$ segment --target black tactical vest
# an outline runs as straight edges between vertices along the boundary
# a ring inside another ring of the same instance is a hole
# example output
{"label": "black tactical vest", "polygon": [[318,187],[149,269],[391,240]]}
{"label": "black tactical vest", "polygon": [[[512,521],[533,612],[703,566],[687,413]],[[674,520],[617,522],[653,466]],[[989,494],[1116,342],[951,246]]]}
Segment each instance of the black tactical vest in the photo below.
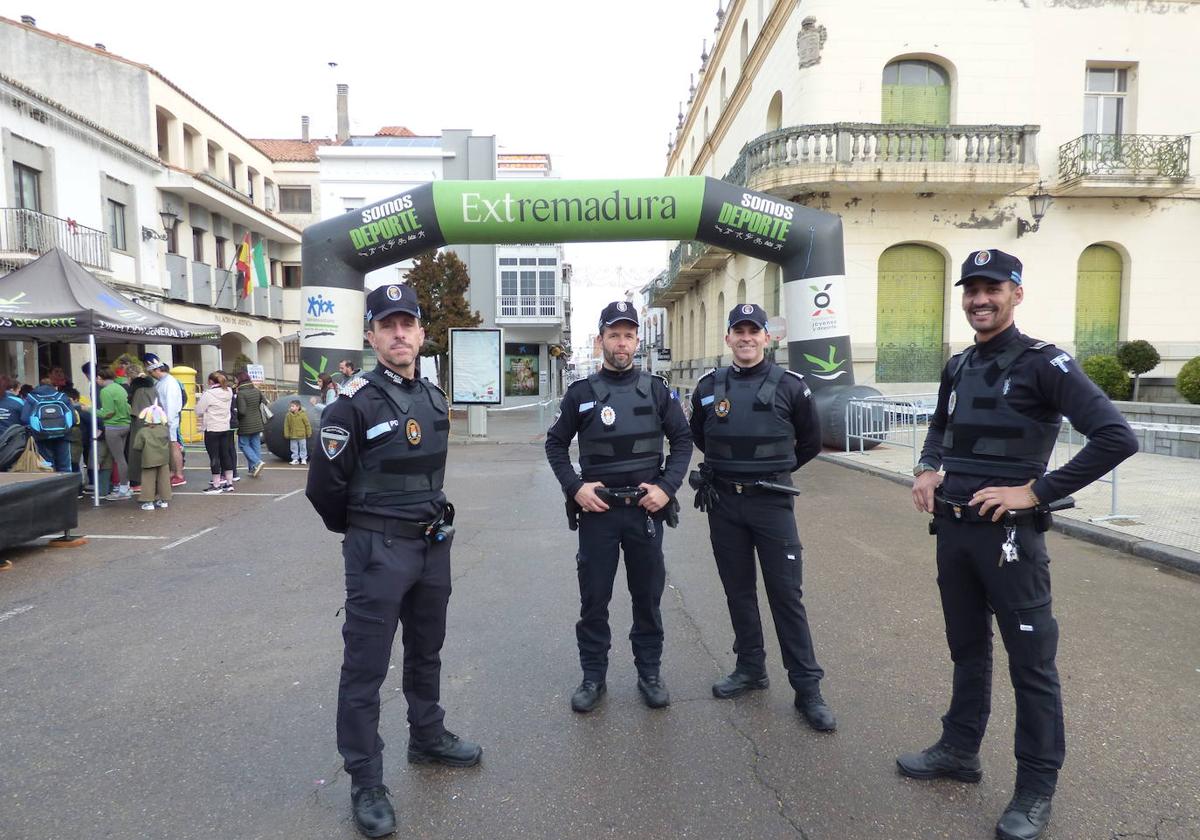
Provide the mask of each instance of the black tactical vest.
{"label": "black tactical vest", "polygon": [[590,409],[588,422],[581,425],[578,435],[581,471],[585,480],[596,480],[603,476],[623,473],[656,472],[660,469],[663,455],[663,428],[652,393],[652,376],[640,371],[626,383],[614,385],[598,373],[587,377],[595,398],[595,405]]}
{"label": "black tactical vest", "polygon": [[1042,422],[1023,415],[1010,407],[1006,398],[1010,382],[1007,372],[1019,356],[1028,350],[1039,350],[1046,345],[1043,341],[1029,346],[1019,338],[989,363],[973,365],[974,348],[967,348],[951,378],[951,400],[943,443],[943,466],[946,472],[1026,480],[1038,478],[1044,474],[1058,438],[1061,421]]}
{"label": "black tactical vest", "polygon": [[705,462],[718,474],[764,476],[792,470],[795,464],[795,430],[790,416],[781,416],[775,405],[776,390],[786,372],[780,366],[771,364],[764,378],[730,377],[730,369],[726,367],[714,372],[713,402],[705,416]]}
{"label": "black tactical vest", "polygon": [[[405,389],[388,382],[384,376],[373,371],[362,375],[382,393],[395,412],[394,419],[383,421],[365,431],[366,441],[359,441],[358,464],[349,484],[349,506],[357,509],[412,505],[433,500],[442,490],[448,449],[449,413],[445,396],[427,380],[418,380],[418,387]],[[385,436],[387,442],[372,446],[372,440]]]}

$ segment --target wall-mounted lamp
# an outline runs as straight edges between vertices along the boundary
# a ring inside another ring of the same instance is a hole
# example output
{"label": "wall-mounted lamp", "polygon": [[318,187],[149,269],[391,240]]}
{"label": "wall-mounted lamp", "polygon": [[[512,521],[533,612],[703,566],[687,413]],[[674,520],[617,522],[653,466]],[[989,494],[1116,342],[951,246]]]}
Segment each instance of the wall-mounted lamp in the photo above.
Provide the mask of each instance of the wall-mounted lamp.
{"label": "wall-mounted lamp", "polygon": [[179,215],[174,211],[170,209],[164,209],[160,211],[160,216],[164,232],[160,234],[153,230],[145,226],[141,226],[141,233],[144,241],[155,240],[167,241],[170,233],[179,221]]}
{"label": "wall-mounted lamp", "polygon": [[1038,232],[1041,221],[1053,201],[1052,196],[1044,190],[1043,183],[1039,181],[1034,193],[1028,197],[1031,214],[1034,220],[1032,224],[1021,218],[1017,218],[1017,237],[1019,238],[1026,233]]}

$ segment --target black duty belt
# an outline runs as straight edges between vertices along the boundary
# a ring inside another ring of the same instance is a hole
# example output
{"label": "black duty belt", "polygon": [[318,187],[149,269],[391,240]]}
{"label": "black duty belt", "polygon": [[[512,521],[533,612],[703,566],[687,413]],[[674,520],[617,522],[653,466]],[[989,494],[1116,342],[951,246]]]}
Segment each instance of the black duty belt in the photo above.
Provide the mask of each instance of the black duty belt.
{"label": "black duty belt", "polygon": [[994,523],[992,518],[995,513],[995,508],[990,508],[986,514],[980,514],[978,506],[971,506],[965,503],[958,503],[949,501],[939,496],[935,496],[934,503],[934,515],[961,522],[973,524],[994,524],[998,525],[1015,524],[1020,524],[1034,521],[1038,513],[1037,508],[1029,508],[1009,511]]}
{"label": "black duty belt", "polygon": [[776,494],[783,492],[797,495],[789,485],[784,491],[785,485],[780,484],[775,481],[777,475],[772,475],[734,480],[714,475],[711,482],[718,490],[732,493],[738,495],[752,495],[769,493]]}
{"label": "black duty belt", "polygon": [[357,512],[351,512],[348,516],[348,526],[354,527],[381,533],[388,537],[400,537],[414,539],[421,539],[426,537],[434,522],[418,522]]}
{"label": "black duty belt", "polygon": [[648,492],[643,488],[636,486],[626,486],[622,487],[597,487],[594,494],[611,507],[630,506],[636,506],[642,497]]}

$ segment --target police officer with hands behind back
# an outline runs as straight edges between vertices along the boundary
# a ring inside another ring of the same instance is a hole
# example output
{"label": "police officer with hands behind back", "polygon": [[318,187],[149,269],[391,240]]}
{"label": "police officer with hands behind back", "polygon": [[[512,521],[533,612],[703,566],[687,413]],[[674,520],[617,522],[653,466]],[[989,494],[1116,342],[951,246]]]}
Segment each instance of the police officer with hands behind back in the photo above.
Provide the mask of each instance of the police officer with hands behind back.
{"label": "police officer with hands behind back", "polygon": [[[579,532],[577,567],[582,609],[576,629],[583,679],[570,701],[575,712],[591,712],[606,691],[606,675],[611,636],[607,614],[620,553],[624,549],[627,582],[633,605],[633,625],[629,636],[638,673],[638,688],[647,706],[661,709],[671,702],[660,672],[663,636],[660,602],[665,587],[665,568],[662,549],[663,525],[677,521],[675,496],[685,476],[693,445],[686,417],[662,378],[634,369],[633,358],[638,345],[638,317],[633,305],[621,300],[605,307],[598,322],[604,368],[571,384],[545,442],[547,458],[566,495],[569,521]],[[569,445],[578,434],[581,476],[570,462]],[[671,446],[663,466],[663,434]]]}
{"label": "police officer with hands behind back", "polygon": [[[963,309],[975,334],[975,344],[951,359],[942,373],[936,410],[931,420],[911,493],[917,510],[935,515],[930,527],[937,536],[937,575],[953,669],[952,695],[939,742],[922,751],[897,758],[900,773],[920,780],[944,776],[975,783],[982,778],[978,753],[990,711],[993,612],[1006,647],[1016,699],[1015,751],[1017,762],[1015,793],[995,828],[1000,840],[1035,840],[1045,831],[1065,750],[1061,689],[1055,662],[1059,630],[1052,612],[1049,563],[1043,532],[1049,527],[1049,512],[1070,494],[1101,477],[1138,450],[1137,441],[1123,417],[1069,355],[1018,332],[1013,311],[1023,298],[1022,263],[998,249],[972,252],[962,266]],[[1064,414],[1089,440],[1067,464],[1046,474]]]}
{"label": "police officer with hands behind back", "polygon": [[402,687],[408,706],[408,762],[467,767],[479,762],[482,749],[446,730],[439,701],[441,653],[451,586],[450,563],[453,511],[442,491],[450,423],[446,396],[427,380],[415,378],[415,364],[425,337],[415,291],[410,286],[392,284],[375,289],[367,298],[367,339],[379,358],[379,367],[346,383],[339,398],[324,409],[320,426],[320,450],[311,459],[306,495],[331,531],[343,533],[346,589],[344,651],[338,698],[337,741],[350,781],[355,824],[365,836],[380,837],[395,831],[395,815],[382,779],[384,743],[378,733],[381,684],[387,674],[397,624],[402,625],[403,653]]}
{"label": "police officer with hands behind back", "polygon": [[712,685],[713,696],[723,700],[768,687],[763,634],[757,599],[754,554],[756,548],[788,678],[795,693],[795,706],[814,730],[835,731],[836,718],[819,691],[824,672],[817,663],[802,596],[802,550],[794,517],[791,473],[814,458],[821,450],[820,426],[814,401],[803,377],[764,359],[769,338],[766,312],[756,304],[738,304],[729,312],[726,342],[733,354],[733,365],[704,374],[692,396],[691,430],[697,447],[705,453],[705,462],[691,475],[698,509],[707,510],[714,556],[726,595],[735,637],[736,670]]}

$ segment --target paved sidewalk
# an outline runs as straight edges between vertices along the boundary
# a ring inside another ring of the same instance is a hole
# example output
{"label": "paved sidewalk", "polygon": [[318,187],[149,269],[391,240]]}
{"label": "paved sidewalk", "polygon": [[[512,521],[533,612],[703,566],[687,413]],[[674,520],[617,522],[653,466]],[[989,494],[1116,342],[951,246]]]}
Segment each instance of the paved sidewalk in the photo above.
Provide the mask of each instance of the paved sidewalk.
{"label": "paved sidewalk", "polygon": [[[1055,528],[1070,535],[1124,551],[1194,573],[1200,573],[1200,460],[1143,453],[1137,453],[1118,468],[1114,510],[1114,489],[1111,475],[1075,493],[1076,508],[1055,514]],[[827,451],[820,458],[880,475],[907,485],[911,483],[912,450],[907,447],[884,444],[864,453]],[[1055,463],[1064,464],[1079,445],[1071,450],[1064,444],[1059,445]]]}

